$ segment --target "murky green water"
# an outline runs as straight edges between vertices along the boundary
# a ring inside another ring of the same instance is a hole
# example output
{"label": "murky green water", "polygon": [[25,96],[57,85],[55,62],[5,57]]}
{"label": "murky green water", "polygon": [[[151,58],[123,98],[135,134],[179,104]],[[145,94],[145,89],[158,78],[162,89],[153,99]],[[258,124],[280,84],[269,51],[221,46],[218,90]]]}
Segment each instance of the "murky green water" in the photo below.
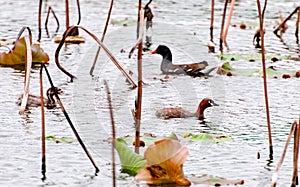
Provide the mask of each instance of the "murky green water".
{"label": "murky green water", "polygon": [[[274,149],[274,163],[268,163],[268,136],[266,124],[263,84],[263,79],[259,77],[232,77],[220,76],[214,73],[212,77],[206,79],[183,76],[171,77],[167,83],[159,80],[165,76],[160,74],[159,66],[161,57],[144,53],[143,58],[143,72],[144,82],[149,83],[144,87],[141,134],[152,132],[156,136],[168,135],[173,131],[180,137],[187,132],[194,133],[204,132],[225,134],[233,138],[233,141],[215,144],[191,142],[183,141],[189,150],[189,156],[184,168],[185,176],[206,174],[233,179],[244,179],[246,187],[261,186],[269,186],[292,122],[299,118],[300,88],[299,78],[281,79],[268,78],[269,98]],[[54,55],[57,46],[54,42],[56,23],[52,18],[48,26],[50,37],[47,37],[44,28],[41,42],[41,46],[51,57],[49,69],[55,84],[64,90],[61,100],[100,169],[99,173],[95,177],[94,169],[78,143],[58,143],[47,141],[47,181],[41,182],[41,143],[37,140],[41,135],[40,120],[40,108],[33,108],[24,116],[18,115],[19,107],[14,104],[18,96],[22,93],[24,72],[10,68],[0,68],[1,127],[0,138],[0,186],[40,186],[44,185],[57,186],[111,186],[110,145],[103,141],[112,135],[105,90],[103,84],[103,79],[107,79],[111,89],[118,136],[134,135],[134,122],[131,114],[137,90],[131,90],[121,74],[102,51],[93,78],[89,74],[97,44],[83,32],[79,33],[86,38],[86,43],[78,45],[67,45],[62,48],[60,58],[61,64],[78,77],[73,83],[55,66]],[[207,59],[211,66],[222,65],[222,61],[207,53],[206,45],[209,39],[210,0],[198,2],[192,1],[157,1],[159,7],[154,9],[153,48],[162,43],[171,47],[174,54],[174,61],[183,63]],[[229,48],[228,53],[255,54],[260,51],[252,45],[253,34],[258,26],[256,2],[249,1],[243,2],[237,1],[231,23],[238,27],[230,27],[227,41]],[[0,3],[0,37],[13,41],[22,26],[29,26],[33,33],[33,40],[37,41],[37,22],[38,2],[28,1],[6,1]],[[280,10],[285,18],[294,8],[294,1],[274,1],[268,5],[266,12],[266,30],[265,41],[267,54],[280,53],[284,55],[299,56],[299,46],[295,43],[294,30],[295,16],[289,23],[289,28],[284,35],[284,43],[274,36],[272,31]],[[123,27],[110,25],[105,41],[107,46],[125,68],[136,73],[136,54],[128,60],[128,53],[135,40],[135,26]],[[165,120],[157,119],[154,114],[156,109],[167,106],[181,106],[192,111],[196,109],[199,101],[205,97],[212,97],[221,106],[209,108],[206,112],[205,124],[193,118]],[[108,8],[109,2],[88,0],[81,2],[82,14],[82,25],[100,37]],[[62,112],[58,109],[46,110],[47,135],[75,138]],[[116,2],[112,15],[113,21],[127,18],[134,21],[137,11],[134,0],[124,2]],[[290,184],[292,169],[292,143],[279,174],[278,186],[286,186]],[[43,21],[46,15],[47,5],[51,5],[58,15],[61,25],[57,35],[61,35],[64,30],[64,3],[52,0],[43,5]],[[214,38],[217,43],[220,30],[223,2],[216,1]],[[299,69],[300,65],[298,61],[282,60],[275,63],[267,61],[268,65],[289,69]],[[39,69],[33,69],[31,79],[31,92],[39,94]],[[131,178],[118,173],[117,186],[134,186],[138,185]],[[77,22],[75,2],[69,4],[72,10],[71,24]],[[241,66],[260,68],[261,63],[257,61]],[[246,30],[241,30],[238,25],[243,22],[248,26]],[[48,80],[44,77],[44,88],[49,87]],[[262,157],[257,159],[258,151]],[[120,53],[123,48],[127,53]]]}

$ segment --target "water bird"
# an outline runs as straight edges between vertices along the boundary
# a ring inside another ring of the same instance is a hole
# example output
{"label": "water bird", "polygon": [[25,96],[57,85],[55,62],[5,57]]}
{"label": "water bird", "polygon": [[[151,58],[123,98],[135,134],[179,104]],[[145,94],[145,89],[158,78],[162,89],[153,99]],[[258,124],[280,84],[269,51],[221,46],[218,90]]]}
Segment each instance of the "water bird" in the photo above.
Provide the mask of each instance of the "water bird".
{"label": "water bird", "polygon": [[196,117],[201,120],[204,119],[204,112],[206,108],[214,106],[219,106],[219,105],[209,98],[204,98],[199,104],[196,112],[190,112],[185,110],[180,107],[170,108],[164,108],[157,110],[155,114],[159,118],[167,119],[172,118],[183,118],[192,117]]}
{"label": "water bird", "polygon": [[205,72],[201,72],[208,66],[208,62],[206,61],[190,64],[178,64],[180,65],[174,64],[172,62],[172,53],[170,49],[167,46],[163,45],[159,45],[156,49],[149,53],[152,54],[158,54],[162,56],[163,58],[161,63],[161,67],[160,67],[163,74],[185,74],[195,77],[209,76],[209,73],[213,71],[217,67],[214,67]]}
{"label": "water bird", "polygon": [[[46,93],[47,98],[44,98],[44,105],[49,109],[56,107],[56,102],[54,98],[55,93],[60,94],[64,92],[59,88],[57,87],[52,87],[48,89]],[[35,107],[40,106],[41,106],[41,100],[40,96],[36,96],[36,95],[29,94],[27,102],[27,106]],[[23,94],[18,98],[17,103],[19,105],[21,105],[22,100],[23,96]]]}

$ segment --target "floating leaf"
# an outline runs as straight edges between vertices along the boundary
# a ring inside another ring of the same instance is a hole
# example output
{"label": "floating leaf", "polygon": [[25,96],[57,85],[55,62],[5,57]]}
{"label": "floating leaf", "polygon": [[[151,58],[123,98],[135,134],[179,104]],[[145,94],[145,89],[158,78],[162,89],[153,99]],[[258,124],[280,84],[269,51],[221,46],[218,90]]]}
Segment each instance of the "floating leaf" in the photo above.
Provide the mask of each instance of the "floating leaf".
{"label": "floating leaf", "polygon": [[193,184],[203,184],[215,186],[219,186],[234,185],[242,185],[244,184],[244,180],[230,180],[220,177],[215,177],[209,176],[205,174],[201,176],[193,176],[187,178],[191,181],[192,181]]}
{"label": "floating leaf", "polygon": [[120,25],[125,26],[132,25],[136,24],[136,21],[132,20],[128,20],[128,18],[124,18],[126,19],[120,21],[114,20],[110,22],[114,25]]}
{"label": "floating leaf", "polygon": [[135,176],[141,169],[145,167],[146,163],[146,161],[142,156],[137,154],[131,150],[123,139],[117,139],[115,145],[115,147],[118,153],[121,163],[121,172],[126,173],[132,176]]}
{"label": "floating leaf", "polygon": [[138,181],[145,181],[149,184],[153,185],[154,184],[175,184],[187,186],[190,186],[190,181],[183,177],[182,167],[188,155],[188,151],[186,147],[181,145],[178,140],[166,139],[158,141],[148,147],[144,154],[145,159],[147,160],[147,164],[145,168],[140,171],[134,178]]}
{"label": "floating leaf", "polygon": [[[140,136],[140,141],[143,141],[144,142],[146,146],[148,146],[154,143],[155,142],[162,138],[160,138],[149,136]],[[123,138],[118,138],[123,140],[129,145],[133,145],[133,144],[135,141],[135,137],[131,136],[127,136]]]}
{"label": "floating leaf", "polygon": [[232,138],[224,135],[211,134],[203,133],[198,134],[194,135],[190,133],[188,133],[183,136],[183,137],[190,140],[195,141],[208,142],[215,143],[219,143],[227,141],[229,141],[233,140]]}
{"label": "floating leaf", "polygon": [[74,139],[73,138],[65,137],[61,137],[59,138],[54,135],[50,135],[50,136],[45,137],[45,140],[51,140],[57,143],[70,143],[74,142]]}
{"label": "floating leaf", "polygon": [[[25,37],[23,37],[21,38],[15,42],[15,45],[13,50],[7,53],[5,52],[0,53],[0,65],[12,66],[17,65],[24,64],[26,61],[26,50]],[[39,44],[33,44],[31,45],[32,55],[32,62],[35,62],[46,63],[49,61],[49,57],[48,54],[43,51]]]}
{"label": "floating leaf", "polygon": [[[156,137],[150,134],[145,134],[144,136],[140,136],[140,141],[143,141],[145,144],[145,146],[148,146],[159,140],[165,139],[167,137]],[[123,138],[118,138],[123,140],[129,145],[134,145],[135,139],[135,137],[131,136],[127,136]],[[167,138],[171,139],[178,140],[178,138],[176,134],[175,133],[171,133]]]}
{"label": "floating leaf", "polygon": [[45,137],[45,140],[51,140],[56,139],[56,136],[52,135]]}
{"label": "floating leaf", "polygon": [[[218,68],[217,73],[220,74],[230,76],[263,76],[263,73],[261,69],[252,69],[248,68],[240,69],[234,68],[228,63],[230,62],[225,62],[222,66]],[[297,72],[300,72],[295,70],[278,69],[271,66],[267,68],[266,71],[267,76],[274,77],[276,78],[281,77],[285,78],[284,75],[290,75],[290,77],[292,76],[297,77]]]}
{"label": "floating leaf", "polygon": [[169,139],[178,140],[179,140],[177,136],[173,131],[168,137]]}
{"label": "floating leaf", "polygon": [[60,138],[56,138],[55,141],[57,143],[70,143],[74,142],[74,139],[72,138],[66,137],[62,137]]}
{"label": "floating leaf", "polygon": [[[217,55],[217,57],[223,60],[229,60],[240,61],[238,60],[251,61],[256,60],[260,61],[262,59],[262,55],[259,53],[255,54],[221,54]],[[283,59],[285,60],[290,59],[291,55],[284,55],[278,54],[274,54],[272,55],[268,55],[264,57],[269,60],[276,58],[277,59]]]}

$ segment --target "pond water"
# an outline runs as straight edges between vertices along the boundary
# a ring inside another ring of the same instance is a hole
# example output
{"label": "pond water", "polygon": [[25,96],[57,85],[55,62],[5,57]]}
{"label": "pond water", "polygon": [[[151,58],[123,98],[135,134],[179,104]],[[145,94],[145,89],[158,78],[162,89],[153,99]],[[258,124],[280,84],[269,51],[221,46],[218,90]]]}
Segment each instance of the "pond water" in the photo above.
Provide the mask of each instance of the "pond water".
{"label": "pond water", "polygon": [[[228,179],[243,179],[246,187],[261,186],[270,186],[272,175],[276,167],[292,123],[299,118],[300,88],[299,79],[268,78],[269,99],[274,151],[274,160],[269,162],[268,138],[262,77],[221,76],[214,73],[208,79],[183,76],[171,76],[167,82],[161,82],[164,78],[159,69],[161,57],[157,55],[149,55],[146,51],[143,56],[143,76],[145,84],[143,91],[141,133],[151,133],[157,136],[168,136],[172,131],[181,137],[186,133],[198,133],[203,132],[230,136],[234,140],[217,144],[183,141],[189,150],[189,156],[184,166],[184,172],[186,176],[205,174],[224,177]],[[47,6],[52,6],[60,21],[60,30],[55,35],[56,23],[52,18],[49,22],[49,36],[42,30],[41,47],[51,56],[49,70],[55,85],[64,90],[61,101],[101,171],[95,176],[93,167],[77,141],[70,143],[57,143],[47,140],[47,180],[41,181],[41,144],[38,139],[41,135],[41,125],[40,108],[30,108],[25,115],[19,115],[19,107],[14,103],[23,90],[24,71],[11,68],[0,68],[0,109],[1,113],[0,124],[0,186],[112,186],[111,167],[111,147],[105,140],[111,136],[111,125],[103,79],[107,80],[111,90],[117,136],[134,135],[134,122],[131,111],[138,90],[131,90],[122,75],[105,54],[101,52],[93,77],[88,74],[98,45],[82,30],[79,34],[85,37],[86,42],[79,45],[65,45],[60,52],[60,60],[63,66],[78,77],[73,82],[55,66],[54,55],[57,46],[54,42],[54,37],[61,35],[64,30],[64,4],[57,0],[44,2],[42,21],[46,16]],[[172,49],[175,61],[183,63],[207,60],[211,66],[218,66],[225,62],[218,59],[215,54],[208,54],[206,45],[209,41],[210,1],[154,1],[160,6],[152,9],[154,17],[152,50],[161,43],[168,45]],[[231,23],[238,26],[229,28],[227,40],[229,48],[223,52],[235,54],[256,54],[261,51],[252,45],[253,35],[258,27],[257,8],[256,1],[237,1]],[[265,16],[265,42],[267,55],[281,54],[299,57],[299,47],[295,41],[294,32],[296,15],[288,22],[289,28],[283,36],[283,41],[279,40],[272,32],[280,10],[284,18],[295,9],[295,1],[276,1],[268,4]],[[22,26],[29,26],[32,30],[34,40],[38,37],[37,22],[38,2],[25,0],[0,2],[0,39],[14,40]],[[136,52],[130,60],[127,54],[135,42],[136,33],[134,25],[125,27],[110,24],[105,44],[125,68],[134,72],[133,80],[136,82],[137,63]],[[196,109],[200,100],[205,97],[210,97],[221,106],[208,108],[205,113],[206,117],[204,122],[194,118],[163,120],[155,118],[155,109],[170,106],[180,106],[191,111]],[[81,2],[82,17],[81,24],[100,38],[108,9],[109,1],[86,0]],[[58,108],[46,111],[46,135],[75,138],[61,110]],[[116,1],[112,14],[112,20],[120,20],[124,19],[135,20],[137,12],[134,1]],[[279,174],[278,186],[290,185],[292,170],[292,145],[291,143]],[[215,5],[215,21],[214,40],[218,42],[224,1],[217,1]],[[299,70],[300,61],[280,60],[274,63],[267,59],[267,65],[273,65],[279,68]],[[39,68],[33,68],[31,76],[31,93],[39,94]],[[117,186],[139,186],[132,178],[118,172],[117,177]],[[261,68],[260,61],[245,63],[232,62],[235,67]],[[72,24],[77,22],[76,6],[75,2],[70,2]],[[248,27],[243,31],[239,27],[240,23],[245,23]],[[48,89],[49,83],[44,75],[44,87]],[[259,152],[261,159],[256,159]],[[120,53],[122,48],[126,53]]]}

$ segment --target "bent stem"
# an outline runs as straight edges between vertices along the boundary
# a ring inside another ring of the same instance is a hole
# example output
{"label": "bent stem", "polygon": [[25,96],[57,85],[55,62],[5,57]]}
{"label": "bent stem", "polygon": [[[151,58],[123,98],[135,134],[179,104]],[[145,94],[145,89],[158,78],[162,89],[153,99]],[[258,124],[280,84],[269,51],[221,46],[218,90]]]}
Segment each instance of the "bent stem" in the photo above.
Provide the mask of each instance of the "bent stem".
{"label": "bent stem", "polygon": [[132,54],[134,53],[135,49],[139,47],[139,46],[142,42],[143,38],[143,35],[144,31],[143,33],[144,21],[144,13],[143,9],[141,9],[139,15],[140,15],[139,18],[139,27],[138,27],[139,29],[138,30],[140,31],[138,36],[137,41],[132,48],[129,53],[129,56],[127,57],[131,58]]}
{"label": "bent stem", "polygon": [[221,27],[220,36],[220,42],[219,46],[220,44],[220,50],[222,54],[223,52],[223,37],[224,27],[226,12],[228,1],[229,0],[226,0],[224,6],[223,14],[222,19]]}
{"label": "bent stem", "polygon": [[271,187],[275,187],[276,185],[276,184],[278,177],[278,173],[280,169],[282,164],[285,157],[286,152],[290,141],[292,136],[295,131],[297,127],[295,126],[298,124],[294,123],[293,123],[291,128],[290,131],[290,132],[287,139],[281,156],[279,160],[275,171],[272,177],[272,180]]}
{"label": "bent stem", "polygon": [[48,8],[48,10],[45,22],[45,28],[48,34],[48,21],[50,13],[51,12],[52,13],[54,18],[56,21],[57,25],[56,32],[58,32],[60,24],[59,25],[59,21],[54,11],[50,5]]}
{"label": "bent stem", "polygon": [[64,45],[65,40],[69,33],[70,32],[74,29],[75,29],[79,28],[83,30],[95,40],[101,48],[105,51],[107,55],[111,60],[117,67],[126,78],[132,86],[134,88],[138,87],[137,86],[131,78],[131,76],[125,71],[123,67],[116,59],[112,54],[100,40],[92,33],[83,27],[78,25],[76,25],[68,28],[64,33],[60,43],[59,44],[56,50],[55,55],[55,61],[58,68],[71,78],[71,83],[75,77],[76,79],[76,77],[67,71],[60,65],[58,55],[59,57],[60,48],[61,50],[63,43]]}
{"label": "bent stem", "polygon": [[281,23],[280,24],[273,32],[276,36],[280,38],[280,34],[279,36],[277,32],[280,30],[280,29],[284,27],[287,21],[300,9],[300,6],[299,6],[297,7],[296,7],[294,11]]}
{"label": "bent stem", "polygon": [[[102,36],[101,41],[102,42],[103,42],[105,37],[109,22],[113,6],[114,1],[112,0],[110,2],[110,7],[108,13],[108,14],[105,25]],[[94,69],[99,55],[101,48],[99,45],[94,59],[93,64],[90,70],[90,74],[92,77]]]}
{"label": "bent stem", "polygon": [[111,94],[108,84],[106,80],[104,80],[104,82],[106,89],[107,95],[107,99],[109,106],[111,120],[112,130],[112,170],[113,182],[113,186],[115,187],[116,185],[116,178],[115,174],[116,176],[115,167],[115,150],[114,152],[115,146],[116,134],[115,129],[115,125],[114,121],[113,110],[111,98]]}
{"label": "bent stem", "polygon": [[224,33],[223,34],[223,41],[225,46],[227,47],[227,43],[226,40],[229,28],[230,23],[234,8],[235,0],[231,0],[231,4],[228,17],[226,24]]}
{"label": "bent stem", "polygon": [[[67,0],[65,0],[65,4],[66,20],[66,28],[67,30],[70,26],[69,11],[69,1]],[[78,14],[79,18],[78,16],[78,20],[77,25],[79,25],[81,20],[81,16],[80,7],[79,0],[75,1],[77,2]],[[75,28],[71,33],[70,31],[68,36],[77,36],[79,34],[78,29],[79,28]]]}
{"label": "bent stem", "polygon": [[22,114],[24,113],[26,107],[29,94],[30,76],[30,72],[32,64],[32,49],[31,51],[32,38],[31,31],[29,27],[23,27],[20,32],[18,36],[18,40],[22,34],[23,33],[25,29],[27,29],[29,33],[29,38],[27,37],[25,37],[26,55],[25,71],[24,88],[24,92],[19,113]]}
{"label": "bent stem", "polygon": [[268,98],[267,79],[266,69],[265,58],[264,38],[263,23],[263,18],[261,12],[260,2],[261,1],[257,0],[258,11],[259,15],[260,28],[261,44],[262,62],[263,71],[264,89],[265,103],[266,111],[267,123],[268,129],[269,147],[269,155],[271,161],[273,158],[273,153],[272,138],[270,120],[269,107]]}
{"label": "bent stem", "polygon": [[[54,92],[56,98],[59,105],[70,126],[78,141],[86,154],[93,165],[95,169],[95,172],[98,173],[99,171],[98,167],[97,166],[89,152],[86,147],[79,135],[72,122],[60,99],[57,92]],[[49,81],[52,88],[54,88],[54,85],[51,78],[49,73],[45,65],[44,66],[45,70]]]}

